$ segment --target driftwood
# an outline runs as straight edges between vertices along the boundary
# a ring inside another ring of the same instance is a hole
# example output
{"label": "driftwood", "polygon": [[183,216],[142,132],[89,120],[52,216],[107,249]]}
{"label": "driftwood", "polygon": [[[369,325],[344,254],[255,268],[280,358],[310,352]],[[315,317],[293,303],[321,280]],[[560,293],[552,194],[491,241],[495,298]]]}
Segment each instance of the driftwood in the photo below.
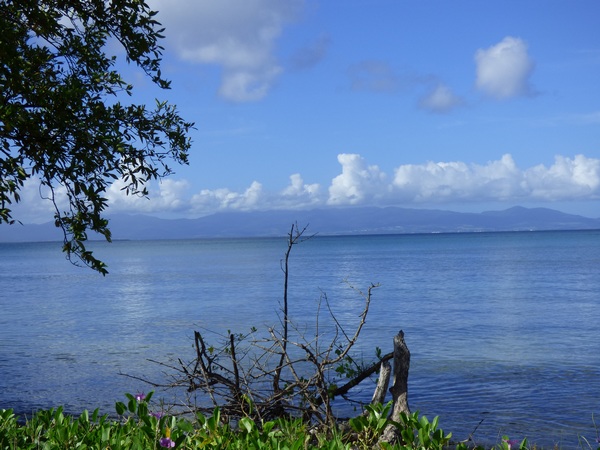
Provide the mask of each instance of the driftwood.
{"label": "driftwood", "polygon": [[[326,294],[322,294],[317,307],[315,333],[307,335],[305,329],[291,320],[288,314],[288,288],[289,258],[292,247],[303,241],[306,228],[299,229],[296,224],[290,230],[287,249],[282,265],[284,276],[283,309],[279,327],[268,327],[268,335],[256,336],[254,326],[249,334],[227,334],[217,346],[209,345],[200,331],[194,331],[195,358],[187,362],[178,357],[178,366],[160,364],[176,371],[168,387],[186,387],[192,401],[185,405],[198,412],[210,412],[218,406],[224,415],[235,419],[246,416],[261,420],[285,416],[299,416],[310,422],[331,423],[336,421],[332,409],[332,400],[336,397],[345,397],[351,389],[379,371],[379,379],[371,403],[384,403],[389,383],[393,380],[391,389],[393,408],[389,418],[398,423],[401,412],[409,412],[407,398],[407,385],[410,356],[402,330],[394,338],[394,349],[366,368],[356,363],[350,355],[366,321],[373,290],[379,286],[372,283],[364,293],[347,284],[364,299],[364,307],[358,317],[353,334],[346,331],[331,309]],[[322,305],[326,307],[333,330],[331,337],[321,333],[320,314]],[[390,442],[395,439],[394,430],[388,427],[380,440]],[[353,376],[342,386],[337,385],[341,380],[340,374]],[[393,372],[389,364],[393,358]]]}
{"label": "driftwood", "polygon": [[[372,291],[378,285],[371,285],[365,296],[365,306],[354,334],[349,336],[338,324],[338,330],[346,338],[345,345],[340,346],[337,336],[324,350],[314,343],[290,341],[271,330],[271,340],[250,341],[250,348],[261,351],[244,363],[237,355],[237,344],[232,334],[228,337],[228,348],[219,350],[206,346],[201,332],[195,331],[196,360],[188,367],[181,361],[181,372],[186,376],[178,381],[179,385],[186,384],[189,392],[200,390],[209,395],[213,402],[212,408],[217,406],[232,416],[244,416],[248,400],[253,403],[253,412],[258,418],[268,419],[300,411],[305,418],[316,418],[318,422],[334,421],[330,403],[333,398],[346,395],[353,388],[376,373],[394,357],[393,351],[384,355],[375,363],[358,371],[349,381],[340,386],[332,385],[329,378],[339,364],[349,358],[348,353],[358,338],[361,329],[365,322]],[[279,362],[274,368],[269,367],[270,357],[285,355],[284,363]],[[292,357],[284,343],[302,350],[305,354]],[[281,379],[287,384],[285,388],[275,389]],[[219,361],[224,356],[229,363]],[[288,376],[284,380],[282,368]],[[264,389],[271,384],[271,389]]]}
{"label": "driftwood", "polygon": [[[400,422],[402,413],[410,414],[408,402],[408,377],[410,362],[410,352],[404,340],[404,334],[401,329],[394,339],[393,366],[393,384],[390,390],[393,402],[393,407],[389,418],[395,422]],[[380,442],[387,442],[393,444],[399,440],[398,428],[392,424],[389,424],[384,431],[380,438]]]}

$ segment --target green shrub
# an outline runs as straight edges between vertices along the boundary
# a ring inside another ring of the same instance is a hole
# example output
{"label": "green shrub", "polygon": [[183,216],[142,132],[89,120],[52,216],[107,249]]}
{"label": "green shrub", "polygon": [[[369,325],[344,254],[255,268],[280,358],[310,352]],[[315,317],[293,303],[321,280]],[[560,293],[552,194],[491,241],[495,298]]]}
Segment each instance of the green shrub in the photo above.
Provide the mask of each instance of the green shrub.
{"label": "green shrub", "polygon": [[[335,426],[312,431],[301,419],[283,418],[262,422],[246,417],[240,419],[235,428],[224,422],[218,407],[208,417],[200,413],[189,419],[151,412],[149,402],[153,396],[149,394],[126,394],[127,402],[117,402],[115,407],[118,417],[111,419],[106,415],[100,415],[98,408],[90,415],[86,410],[77,418],[64,414],[62,407],[38,412],[21,425],[13,410],[0,410],[0,450],[104,449],[119,450],[142,450],[168,448],[182,449],[283,450],[311,450],[315,449],[336,450],[373,449],[394,450],[439,450],[450,448],[457,450],[484,450],[483,447],[469,447],[466,443],[450,444],[451,433],[446,434],[438,426],[438,416],[431,421],[417,412],[410,414],[402,414],[400,422],[394,422],[389,419],[392,403],[365,406],[364,415],[349,419],[350,432],[345,433]],[[492,449],[499,450],[534,450],[537,446],[529,447],[526,438],[522,441],[510,440],[506,436]],[[378,441],[388,425],[395,427],[401,441],[394,445]],[[583,437],[580,448],[588,450],[600,449],[596,441],[594,445]]]}

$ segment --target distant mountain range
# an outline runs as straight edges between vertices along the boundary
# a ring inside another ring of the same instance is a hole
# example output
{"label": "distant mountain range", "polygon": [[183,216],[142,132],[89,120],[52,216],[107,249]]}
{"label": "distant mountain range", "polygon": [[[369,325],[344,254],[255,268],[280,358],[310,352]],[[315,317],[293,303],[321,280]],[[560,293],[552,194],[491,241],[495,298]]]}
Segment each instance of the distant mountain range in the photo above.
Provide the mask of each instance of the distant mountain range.
{"label": "distant mountain range", "polygon": [[[279,211],[235,212],[219,213],[195,219],[162,219],[148,216],[119,214],[110,217],[110,226],[114,239],[135,240],[235,237],[262,237],[286,235],[294,222],[302,227],[308,224],[310,232],[323,235],[373,234],[472,232],[543,230],[569,230],[600,229],[600,218],[596,219],[563,213],[552,209],[515,207],[500,211],[488,211],[480,213],[463,213],[440,210],[412,209],[393,207],[354,207],[295,211],[291,210]],[[46,224],[12,225],[0,225],[0,242],[54,241],[63,239],[61,234],[50,221]]]}

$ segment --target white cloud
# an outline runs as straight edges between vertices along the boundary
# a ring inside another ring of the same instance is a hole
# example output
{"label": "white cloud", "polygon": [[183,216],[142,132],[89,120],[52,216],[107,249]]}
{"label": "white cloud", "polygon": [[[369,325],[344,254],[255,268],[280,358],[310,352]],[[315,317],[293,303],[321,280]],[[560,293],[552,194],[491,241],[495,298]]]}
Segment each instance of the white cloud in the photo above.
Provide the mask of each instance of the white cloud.
{"label": "white cloud", "polygon": [[111,212],[134,212],[153,213],[174,212],[183,210],[187,208],[187,203],[185,199],[190,183],[186,180],[177,180],[170,178],[162,180],[161,183],[149,185],[149,198],[138,195],[128,195],[122,189],[125,185],[120,179],[110,185],[107,191],[107,196],[111,210]]}
{"label": "white cloud", "polygon": [[600,160],[588,158],[582,155],[578,155],[572,159],[561,156],[556,156],[554,165],[547,168],[543,165],[536,166],[526,171],[524,175],[530,195],[534,198],[542,200],[561,200],[585,198],[600,198]]}
{"label": "white cloud", "polygon": [[275,46],[285,24],[297,15],[302,6],[302,0],[281,2],[277,0],[245,0],[241,2],[237,0],[154,0],[153,7],[160,11],[158,18],[167,28],[167,43],[174,47],[182,59],[195,63],[219,65],[223,70],[222,83],[218,93],[225,99],[238,102],[257,100],[265,96],[282,70],[274,55]]}
{"label": "white cloud", "polygon": [[360,204],[386,196],[387,187],[385,183],[386,175],[375,165],[367,165],[362,157],[357,154],[339,154],[337,158],[342,167],[342,173],[334,178],[329,189],[329,196],[327,203],[333,205],[347,205]]}
{"label": "white cloud", "polygon": [[225,188],[213,190],[202,190],[198,193],[192,196],[190,203],[191,212],[197,214],[206,214],[228,210],[239,210],[244,211],[256,209],[260,209],[262,205],[261,201],[263,196],[263,191],[262,186],[259,182],[255,181],[242,193],[238,193]]}
{"label": "white cloud", "polygon": [[[25,223],[43,223],[53,220],[55,211],[54,206],[50,198],[51,193],[47,187],[42,187],[39,180],[31,178],[26,180],[19,192],[21,202],[8,205],[12,212],[13,219]],[[68,206],[68,200],[65,189],[59,186],[54,190],[55,202],[63,209]]]}
{"label": "white cloud", "polygon": [[534,64],[528,53],[526,44],[523,40],[509,36],[504,38],[501,42],[487,49],[480,49],[475,53],[476,69],[476,87],[487,95],[497,99],[507,99],[513,97],[532,94],[532,90],[529,84],[529,79],[534,69]]}
{"label": "white cloud", "polygon": [[600,160],[578,155],[573,158],[557,156],[553,165],[549,167],[541,165],[525,170],[518,168],[511,154],[505,154],[500,159],[483,165],[460,162],[428,162],[421,164],[400,165],[395,169],[392,181],[388,183],[387,176],[377,166],[369,165],[359,154],[339,154],[338,160],[342,167],[342,173],[333,179],[329,188],[328,205],[427,205],[438,206],[445,203],[476,202],[528,202],[539,201],[548,202],[581,199],[595,200],[600,198]]}
{"label": "white cloud", "polygon": [[270,202],[275,208],[282,209],[304,209],[319,206],[322,202],[320,195],[320,185],[316,183],[314,184],[305,184],[303,179],[300,174],[294,174],[290,176],[290,184],[280,192],[280,194],[271,199]]}
{"label": "white cloud", "polygon": [[511,155],[506,154],[500,160],[489,162],[485,165],[469,164],[462,162],[431,162],[421,165],[401,165],[395,171],[393,196],[396,200],[419,203],[435,203],[465,201],[507,201],[520,202],[543,201],[560,201],[580,199],[600,199],[600,160],[578,155],[573,158],[557,156],[553,165],[549,167],[540,165],[523,171],[517,167]]}
{"label": "white cloud", "polygon": [[[305,209],[328,206],[358,206],[363,205],[380,206],[429,207],[438,208],[446,205],[489,204],[545,204],[549,207],[558,202],[600,201],[600,160],[579,155],[573,157],[557,156],[551,166],[539,165],[525,169],[519,168],[510,154],[484,164],[474,164],[458,161],[398,165],[391,178],[377,166],[368,164],[359,154],[338,154],[338,160],[342,172],[333,178],[326,192],[321,192],[320,184],[306,184],[300,174],[291,174],[289,185],[277,192],[266,192],[260,182],[254,180],[246,190],[238,192],[225,188],[211,190],[203,189],[195,193],[191,192],[191,184],[185,180],[168,179],[150,185],[149,198],[125,195],[122,182],[115,182],[108,189],[109,206],[108,213],[124,212],[177,217],[196,217],[217,212],[280,209]],[[21,191],[22,202],[13,206],[14,218],[25,223],[38,223],[50,221],[53,217],[52,203],[40,195],[38,183],[29,180]],[[57,188],[57,201],[65,203],[64,189]]]}
{"label": "white cloud", "polygon": [[254,101],[262,99],[268,92],[277,76],[282,70],[278,67],[266,67],[259,71],[252,71],[238,70],[230,71],[224,75],[221,86],[219,89],[219,93],[223,98],[239,102]]}
{"label": "white cloud", "polygon": [[311,184],[309,185],[305,184],[300,174],[294,174],[289,177],[290,179],[290,185],[281,192],[284,197],[298,197],[302,196],[307,195],[311,196],[317,194],[319,190],[319,184]]}
{"label": "white cloud", "polygon": [[425,96],[423,96],[419,102],[419,108],[436,113],[445,113],[463,104],[463,100],[452,92],[450,88],[443,84],[437,84],[434,88],[429,91]]}
{"label": "white cloud", "polygon": [[216,212],[231,211],[245,211],[265,209],[304,209],[318,206],[323,204],[320,194],[320,184],[305,184],[300,174],[292,174],[290,178],[290,184],[278,193],[266,193],[261,183],[253,181],[249,187],[242,192],[233,191],[227,188],[209,189],[203,189],[191,197],[187,203],[188,215],[195,216],[211,214]]}
{"label": "white cloud", "polygon": [[419,203],[441,203],[447,201],[477,201],[494,200],[501,201],[522,198],[524,194],[522,184],[523,174],[519,171],[510,155],[505,155],[498,161],[493,161],[485,165],[467,164],[463,162],[430,162],[420,165],[401,165],[395,171],[395,176],[393,181],[394,191],[393,195],[400,200]]}

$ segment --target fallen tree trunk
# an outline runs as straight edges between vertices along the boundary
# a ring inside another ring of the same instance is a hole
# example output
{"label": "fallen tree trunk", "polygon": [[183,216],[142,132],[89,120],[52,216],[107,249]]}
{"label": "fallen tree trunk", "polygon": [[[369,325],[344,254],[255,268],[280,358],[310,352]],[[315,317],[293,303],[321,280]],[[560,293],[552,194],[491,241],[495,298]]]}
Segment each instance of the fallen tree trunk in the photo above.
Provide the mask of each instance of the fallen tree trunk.
{"label": "fallen tree trunk", "polygon": [[383,364],[389,364],[388,361],[393,358],[393,353],[390,353],[383,356],[380,360],[369,367],[363,370],[348,382],[345,384],[331,391],[330,394],[333,397],[337,396],[344,395],[352,388],[356,386],[369,377],[381,369]]}

